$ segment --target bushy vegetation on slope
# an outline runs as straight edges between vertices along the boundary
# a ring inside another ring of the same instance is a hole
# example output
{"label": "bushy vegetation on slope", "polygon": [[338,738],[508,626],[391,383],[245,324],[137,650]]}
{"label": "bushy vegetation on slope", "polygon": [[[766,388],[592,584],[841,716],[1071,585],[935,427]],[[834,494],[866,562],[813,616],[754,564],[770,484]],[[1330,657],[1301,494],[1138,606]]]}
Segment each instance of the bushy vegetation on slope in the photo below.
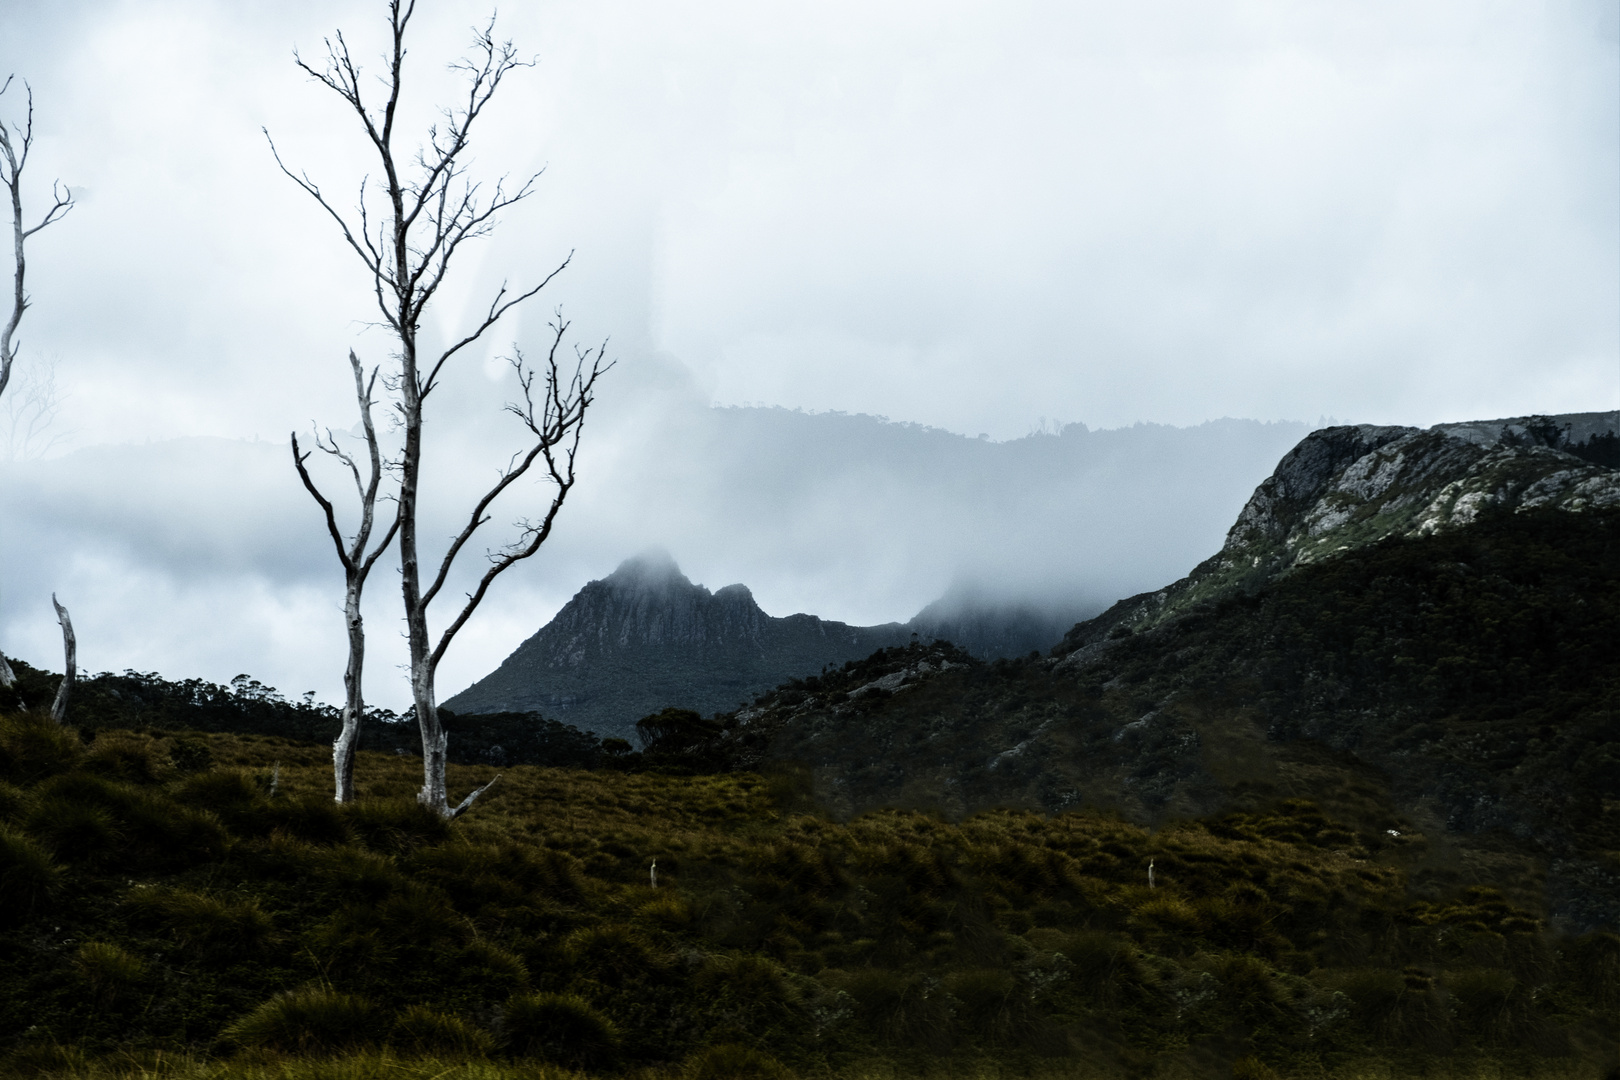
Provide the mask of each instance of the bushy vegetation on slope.
{"label": "bushy vegetation on slope", "polygon": [[[742,773],[688,776],[512,767],[472,814],[450,827],[415,806],[416,762],[378,753],[361,755],[358,804],[333,805],[326,749],[262,736],[98,729],[93,739],[25,714],[0,725],[0,1037],[12,1074],[183,1065],[199,1075],[312,1075],[287,1062],[341,1058],[354,1076],[473,1062],[496,1072],[550,1065],[598,1074],[682,1070],[692,1077],[903,1074],[1198,1075],[1356,1075],[1364,1067],[1590,1075],[1615,1054],[1613,1018],[1620,1005],[1620,937],[1556,938],[1537,914],[1483,888],[1418,899],[1408,892],[1398,847],[1336,822],[1303,800],[1149,830],[1103,814],[990,811],[954,823],[917,812],[881,811],[840,823],[810,812],[801,776]],[[452,769],[456,790],[489,779],[490,766]]]}
{"label": "bushy vegetation on slope", "polygon": [[[1056,656],[976,665],[940,646],[896,650],[777,690],[731,720],[725,736],[748,761],[792,760],[810,768],[822,804],[845,816],[881,805],[936,807],[958,816],[1000,804],[1052,811],[1091,806],[1146,824],[1306,796],[1375,841],[1394,829],[1413,852],[1410,869],[1419,888],[1443,892],[1477,883],[1505,889],[1519,904],[1546,906],[1569,929],[1620,927],[1620,585],[1620,512],[1490,514],[1472,526],[1421,538],[1396,538],[1294,570],[1258,591],[1203,604],[1146,632],[1133,633],[1105,616],[1076,628]],[[925,668],[929,671],[884,691],[883,682]]]}
{"label": "bushy vegetation on slope", "polygon": [[[122,674],[104,673],[78,680],[69,706],[68,721],[83,731],[137,727],[264,735],[330,745],[341,726],[340,709],[314,700],[313,692],[295,701],[243,673],[226,686],[197,679],[170,681],[155,673],[127,671]],[[539,764],[583,769],[613,765],[613,755],[604,753],[602,742],[591,734],[532,713],[510,712],[465,716],[441,708],[440,718],[450,736],[449,759],[459,764]],[[361,742],[365,748],[420,757],[420,735],[412,717],[372,707],[363,720]],[[17,686],[0,692],[0,711],[50,707],[61,676],[16,661]]]}

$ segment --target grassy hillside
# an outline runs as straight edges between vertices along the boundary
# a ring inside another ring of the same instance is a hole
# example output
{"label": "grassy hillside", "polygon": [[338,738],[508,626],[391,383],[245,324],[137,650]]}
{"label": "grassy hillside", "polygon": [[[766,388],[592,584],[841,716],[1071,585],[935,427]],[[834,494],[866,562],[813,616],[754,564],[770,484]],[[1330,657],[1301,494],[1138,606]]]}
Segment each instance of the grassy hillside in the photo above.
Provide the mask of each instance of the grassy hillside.
{"label": "grassy hillside", "polygon": [[[1472,526],[1421,538],[1395,538],[1293,571],[1257,591],[1200,605],[1143,634],[1103,617],[1075,628],[1057,656],[980,665],[940,648],[899,650],[778,690],[732,720],[726,740],[741,760],[804,762],[825,805],[845,815],[884,805],[937,807],[959,816],[990,806],[1021,805],[1050,813],[1090,806],[1146,825],[1305,797],[1375,839],[1392,829],[1425,853],[1412,867],[1417,886],[1442,892],[1476,883],[1504,889],[1520,904],[1545,908],[1570,929],[1620,927],[1620,512],[1489,514]],[[919,675],[889,690],[876,683],[910,671]]]}
{"label": "grassy hillside", "polygon": [[[1415,896],[1408,887],[1409,848],[1295,799],[1150,830],[1104,813],[985,812],[953,822],[920,812],[878,811],[840,823],[813,812],[802,775],[741,773],[692,776],[513,767],[468,817],[448,827],[415,807],[416,761],[362,753],[358,805],[333,806],[325,748],[259,735],[56,729],[35,715],[11,715],[0,724],[0,1047],[8,1075],[386,1076],[534,1076],[543,1064],[609,1075],[796,1076],[1598,1076],[1617,1062],[1620,937],[1554,935],[1540,912],[1481,887]],[[484,781],[493,768],[452,767],[453,790]]]}

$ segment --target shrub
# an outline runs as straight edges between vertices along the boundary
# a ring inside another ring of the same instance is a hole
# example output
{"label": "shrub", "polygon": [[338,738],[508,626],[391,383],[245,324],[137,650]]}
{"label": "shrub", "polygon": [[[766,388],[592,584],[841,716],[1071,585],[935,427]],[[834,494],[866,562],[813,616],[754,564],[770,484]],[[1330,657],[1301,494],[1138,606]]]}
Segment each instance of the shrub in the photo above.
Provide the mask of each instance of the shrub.
{"label": "shrub", "polygon": [[689,925],[692,919],[691,905],[679,895],[670,894],[653,899],[641,905],[637,912],[638,918],[667,930],[678,930]]}
{"label": "shrub", "polygon": [[1403,973],[1384,969],[1369,969],[1347,973],[1340,981],[1339,989],[1350,999],[1352,1016],[1366,1032],[1376,1039],[1394,1045],[1406,1045],[1432,1049],[1443,1046],[1447,1033],[1448,1018],[1443,1006],[1436,1000],[1430,979],[1418,969],[1410,968]]}
{"label": "shrub", "polygon": [[1168,896],[1161,896],[1142,901],[1136,907],[1130,919],[1130,925],[1143,938],[1161,946],[1196,936],[1203,927],[1201,913],[1194,906],[1179,898]]}
{"label": "shrub", "polygon": [[693,976],[692,986],[696,999],[704,1003],[706,1007],[748,1030],[757,1030],[775,1020],[784,1018],[794,999],[781,970],[767,958],[747,954],[733,957],[710,956]]}
{"label": "shrub", "polygon": [[535,1057],[572,1068],[597,1070],[611,1067],[617,1059],[620,1037],[614,1024],[579,997],[569,994],[524,994],[511,997],[503,1011],[499,1031],[499,1043],[502,1050],[515,1056]]}
{"label": "shrub", "polygon": [[0,820],[8,820],[18,815],[26,805],[27,798],[22,788],[0,780]]}
{"label": "shrub", "polygon": [[268,824],[264,812],[269,804],[255,783],[245,772],[238,770],[221,770],[196,773],[181,784],[176,793],[176,798],[185,805],[214,812],[235,832],[242,835],[258,835],[268,831]]}
{"label": "shrub", "polygon": [[377,1042],[386,1029],[386,1017],[376,1006],[363,997],[338,993],[326,987],[312,986],[278,994],[228,1026],[220,1036],[224,1044],[299,1054],[328,1053],[356,1048]]}
{"label": "shrub", "polygon": [[1458,1022],[1462,1029],[1481,1042],[1513,1046],[1526,1046],[1541,1027],[1530,996],[1507,971],[1496,969],[1477,969],[1459,973],[1450,979],[1448,988],[1454,1000]]}
{"label": "shrub", "polygon": [[578,975],[610,987],[621,987],[645,980],[648,976],[661,972],[663,966],[653,954],[640,934],[629,926],[610,924],[604,926],[576,930],[564,940],[563,953],[568,963]]}
{"label": "shrub", "polygon": [[217,820],[210,815],[179,804],[157,792],[142,791],[85,773],[70,773],[51,778],[39,787],[37,802],[28,817],[28,830],[45,841],[62,856],[76,861],[103,862],[148,870],[176,869],[190,864],[215,860],[225,852],[229,838]]}
{"label": "shrub", "polygon": [[266,819],[272,828],[281,830],[292,836],[317,844],[334,845],[343,843],[350,839],[349,819],[342,813],[340,806],[329,797],[313,795],[291,798],[277,798],[269,801],[265,809]]}
{"label": "shrub", "polygon": [[70,862],[86,862],[113,857],[124,841],[124,831],[110,813],[100,806],[88,805],[61,798],[48,798],[37,803],[27,822],[29,831],[45,843],[56,856]]}
{"label": "shrub", "polygon": [[687,1059],[682,1068],[682,1080],[791,1080],[792,1074],[787,1068],[770,1056],[757,1050],[732,1044],[723,1044],[706,1048],[695,1053]]}
{"label": "shrub", "polygon": [[432,810],[409,798],[392,799],[366,799],[345,805],[341,810],[360,841],[373,850],[390,853],[406,853],[426,845],[441,843],[450,837],[450,824]]}
{"label": "shrub", "polygon": [[80,946],[75,955],[73,966],[74,975],[102,1007],[107,1007],[123,992],[138,982],[146,970],[144,962],[115,943],[101,942],[89,942]]}
{"label": "shrub", "polygon": [[1086,995],[1103,1004],[1113,1004],[1142,990],[1146,977],[1135,949],[1127,942],[1105,932],[1093,931],[1075,935],[1063,943],[1062,952],[1072,963],[1078,985]]}
{"label": "shrub", "polygon": [[84,749],[76,731],[56,724],[45,713],[29,712],[0,718],[0,776],[19,783],[28,784],[71,770],[79,764],[84,754]]}
{"label": "shrub", "polygon": [[1278,994],[1269,968],[1261,961],[1251,956],[1239,954],[1226,957],[1215,972],[1223,987],[1223,1000],[1226,1007],[1251,1023],[1262,1023],[1278,1014]]}
{"label": "shrub", "polygon": [[409,1054],[427,1057],[477,1058],[487,1055],[493,1047],[493,1040],[489,1034],[457,1017],[440,1013],[421,1005],[406,1008],[395,1020],[389,1038],[390,1045]]}
{"label": "shrub", "polygon": [[1564,951],[1564,962],[1576,983],[1593,1004],[1606,1009],[1620,1008],[1620,935],[1606,932],[1594,932],[1570,942]]}
{"label": "shrub", "polygon": [[1007,1042],[1014,1037],[1020,1017],[1019,1003],[1015,998],[1018,988],[1012,973],[997,969],[972,969],[953,973],[945,978],[945,987],[958,1004],[957,1019],[965,1029],[993,1043]]}
{"label": "shrub", "polygon": [[528,986],[529,972],[522,959],[484,940],[474,940],[463,949],[455,961],[456,977],[459,982],[481,991],[484,996],[503,997],[521,990]]}
{"label": "shrub", "polygon": [[577,862],[564,853],[543,849],[536,851],[514,845],[475,844],[451,842],[422,849],[411,856],[408,866],[420,877],[439,885],[462,904],[479,907],[494,903],[519,904],[530,901],[535,894],[543,894],[556,899],[577,899],[580,893]]}
{"label": "shrub", "polygon": [[258,953],[268,942],[275,928],[271,919],[253,897],[222,899],[184,890],[142,887],[131,894],[127,901],[135,920],[163,926],[178,940],[205,960],[220,961]]}
{"label": "shrub", "polygon": [[171,759],[174,766],[180,773],[193,774],[207,772],[213,765],[213,754],[205,742],[191,738],[179,738],[174,743],[171,750]]}
{"label": "shrub", "polygon": [[172,769],[169,752],[155,739],[143,733],[120,731],[98,733],[86,754],[83,766],[87,771],[114,779],[141,784],[155,783]]}
{"label": "shrub", "polygon": [[19,918],[28,913],[60,884],[61,873],[47,852],[28,837],[0,824],[0,911],[12,918]]}
{"label": "shrub", "polygon": [[1231,1075],[1233,1080],[1279,1080],[1279,1075],[1264,1062],[1255,1056],[1251,1055],[1235,1060],[1232,1064]]}
{"label": "shrub", "polygon": [[952,1015],[949,997],[934,979],[925,975],[870,968],[850,975],[843,989],[857,1002],[857,1014],[879,1039],[898,1046],[937,1050],[947,1049]]}

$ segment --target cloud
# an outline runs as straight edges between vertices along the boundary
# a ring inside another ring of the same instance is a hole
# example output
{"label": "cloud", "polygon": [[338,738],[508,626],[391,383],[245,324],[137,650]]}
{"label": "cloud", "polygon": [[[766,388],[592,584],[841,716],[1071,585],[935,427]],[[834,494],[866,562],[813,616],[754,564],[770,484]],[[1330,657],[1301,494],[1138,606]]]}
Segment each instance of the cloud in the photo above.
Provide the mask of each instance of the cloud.
{"label": "cloud", "polygon": [[[431,506],[456,507],[509,453],[501,354],[540,343],[555,306],[619,360],[588,434],[585,477],[550,549],[469,627],[443,682],[470,681],[579,587],[646,543],[665,543],[696,580],[744,579],[774,614],[802,607],[855,622],[904,617],[954,582],[983,578],[1005,592],[1149,587],[1206,554],[1243,497],[1295,435],[1286,428],[1218,454],[1221,415],[1414,423],[1620,407],[1619,38],[1610,4],[1481,5],[1458,0],[1324,4],[845,2],[805,5],[565,0],[502,10],[502,28],[541,62],[512,81],[477,142],[478,176],[543,174],[535,195],[464,256],[423,325],[428,342],[450,340],[499,284],[538,281],[573,250],[573,265],[535,304],[462,359],[434,404]],[[65,0],[0,7],[0,69],[31,80],[39,117],[29,205],[59,176],[80,194],[74,214],[32,240],[23,365],[56,361],[58,460],[15,463],[0,473],[0,646],[53,655],[48,589],[79,590],[88,665],[134,663],[225,678],[239,670],[332,693],[340,638],[320,621],[337,569],[285,462],[285,432],[354,422],[345,353],[389,364],[365,275],[321,212],[276,170],[260,128],[343,205],[374,163],[341,105],[292,67],[293,48],[318,63],[322,38],[341,26],[367,64],[378,53],[381,5],[368,0],[245,5],[216,0]],[[419,138],[455,85],[445,67],[486,7],[446,3],[419,15],[401,146]],[[388,576],[375,582],[379,673],[398,661]],[[1122,432],[1138,420],[1180,425],[1186,432],[1020,438],[1074,420]],[[842,419],[708,408],[747,404],[852,414]],[[933,435],[870,424],[854,413],[933,425]],[[210,632],[238,615],[261,628]]]}
{"label": "cloud", "polygon": [[[676,378],[655,394],[657,374],[646,375],[639,395],[593,415],[576,487],[542,553],[503,579],[458,639],[440,673],[440,687],[450,693],[488,672],[583,585],[648,546],[667,548],[690,577],[713,588],[742,581],[773,616],[805,611],[859,625],[904,620],[946,592],[1074,613],[1171,581],[1214,550],[1254,485],[1305,431],[1305,425],[1223,421],[1186,429],[1149,425],[1096,433],[1079,426],[1001,443],[865,416],[705,406]],[[50,461],[14,464],[0,474],[0,641],[32,662],[51,663],[57,644],[46,597],[55,590],[74,613],[83,664],[94,669],[155,668],[172,677],[200,676],[222,681],[244,670],[272,684],[336,697],[342,669],[341,575],[317,510],[297,483],[284,445],[195,438],[145,445],[87,449]],[[423,501],[424,564],[430,572],[503,457],[492,438],[439,439]],[[385,561],[367,591],[371,698],[396,707],[405,700],[396,567]],[[484,564],[479,556],[511,534],[512,522],[543,507],[549,487],[520,484],[469,547],[435,609],[434,626],[445,626]],[[341,483],[327,488],[345,508]]]}

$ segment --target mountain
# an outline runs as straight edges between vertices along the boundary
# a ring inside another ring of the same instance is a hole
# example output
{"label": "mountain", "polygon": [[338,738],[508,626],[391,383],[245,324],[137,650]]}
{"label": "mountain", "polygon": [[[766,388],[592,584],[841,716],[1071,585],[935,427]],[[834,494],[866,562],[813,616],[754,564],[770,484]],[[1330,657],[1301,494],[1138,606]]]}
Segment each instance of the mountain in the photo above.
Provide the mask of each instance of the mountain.
{"label": "mountain", "polygon": [[1310,434],[1284,456],[1275,470],[1255,491],[1229,531],[1222,550],[1170,587],[1123,600],[1067,638],[1070,649],[1121,626],[1138,630],[1155,625],[1199,603],[1260,586],[1293,569],[1392,536],[1421,536],[1474,521],[1488,509],[1525,510],[1542,507],[1569,510],[1620,505],[1620,483],[1614,470],[1620,463],[1620,412],[1525,417],[1444,425],[1426,429],[1364,425],[1326,428]]}
{"label": "mountain", "polygon": [[[983,663],[941,644],[906,646],[778,689],[727,719],[721,741],[741,766],[803,769],[818,801],[845,816],[883,805],[925,807],[954,816],[1007,804],[1053,812],[1094,806],[1145,824],[1306,799],[1377,837],[1422,891],[1488,883],[1576,928],[1620,927],[1620,591],[1620,472],[1569,451],[1601,447],[1609,427],[1561,449],[1515,421],[1437,429],[1335,428],[1309,435],[1256,491],[1219,553],[1164,591],[1131,598],[1073,629],[1049,657]],[[1579,418],[1538,418],[1543,433],[1574,429]]]}
{"label": "mountain", "polygon": [[801,613],[778,619],[762,611],[745,585],[732,584],[713,592],[690,581],[666,553],[655,551],[625,561],[614,573],[581,589],[549,623],[515,650],[493,673],[443,703],[458,714],[537,711],[603,735],[633,738],[635,720],[672,704],[706,713],[726,711],[758,693],[783,682],[910,639],[910,630],[898,624],[859,628]]}
{"label": "mountain", "polygon": [[926,608],[909,622],[860,627],[803,614],[772,618],[759,607],[746,585],[732,584],[713,592],[690,581],[666,552],[656,550],[625,561],[615,572],[582,588],[547,625],[518,647],[494,672],[442,703],[459,715],[536,711],[600,735],[635,739],[635,721],[670,705],[709,714],[730,711],[773,686],[912,640],[950,639],[985,659],[1049,649],[1075,621],[1074,605],[1040,608],[1031,604],[999,603],[981,595],[958,590]]}

